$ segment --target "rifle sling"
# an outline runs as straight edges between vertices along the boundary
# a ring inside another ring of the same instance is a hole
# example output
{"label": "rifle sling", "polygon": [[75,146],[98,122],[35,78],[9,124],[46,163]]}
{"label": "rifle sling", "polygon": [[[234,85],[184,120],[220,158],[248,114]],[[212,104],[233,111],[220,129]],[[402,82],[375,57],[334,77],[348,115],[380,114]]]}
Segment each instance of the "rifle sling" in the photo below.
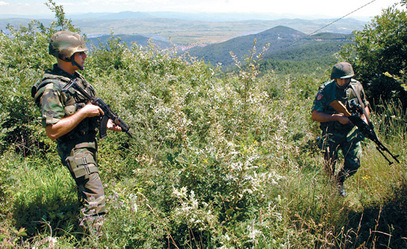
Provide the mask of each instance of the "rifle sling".
{"label": "rifle sling", "polygon": [[357,92],[355,88],[351,83],[350,85],[351,87],[357,97],[360,104],[361,104],[363,113],[365,116],[369,124],[371,124],[371,122],[367,114],[365,109],[366,107],[363,101],[362,100],[360,95],[358,91]]}

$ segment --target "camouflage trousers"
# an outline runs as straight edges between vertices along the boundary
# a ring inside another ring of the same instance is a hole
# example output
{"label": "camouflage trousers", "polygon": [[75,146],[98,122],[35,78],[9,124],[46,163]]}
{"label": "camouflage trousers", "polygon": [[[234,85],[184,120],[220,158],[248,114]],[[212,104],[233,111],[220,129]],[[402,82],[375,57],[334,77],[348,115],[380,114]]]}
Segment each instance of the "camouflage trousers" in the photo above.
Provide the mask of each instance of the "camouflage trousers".
{"label": "camouflage trousers", "polygon": [[84,215],[87,216],[101,215],[106,212],[104,188],[100,178],[96,159],[97,149],[96,142],[82,142],[74,145],[69,154],[65,159],[61,156],[64,165],[68,168],[78,187],[78,191],[79,199],[84,206]]}
{"label": "camouflage trousers", "polygon": [[[360,167],[360,159],[362,152],[361,142],[362,138],[358,131],[354,130],[349,133],[324,132],[323,137],[323,145],[325,163],[324,167],[327,172],[330,176],[334,176],[338,182],[343,182],[349,177],[355,174]],[[343,153],[344,165],[335,176],[335,168],[339,157],[339,151]]]}

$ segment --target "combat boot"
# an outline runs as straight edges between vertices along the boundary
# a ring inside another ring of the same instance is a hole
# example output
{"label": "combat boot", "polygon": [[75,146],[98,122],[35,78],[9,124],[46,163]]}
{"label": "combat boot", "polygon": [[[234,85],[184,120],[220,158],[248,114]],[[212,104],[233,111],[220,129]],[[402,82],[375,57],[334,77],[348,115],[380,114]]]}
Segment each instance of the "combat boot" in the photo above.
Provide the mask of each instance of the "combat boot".
{"label": "combat boot", "polygon": [[100,238],[103,234],[103,229],[102,231],[104,220],[105,222],[105,216],[103,215],[96,215],[92,216],[84,217],[84,226],[85,230],[87,230],[89,234],[90,235],[96,238]]}
{"label": "combat boot", "polygon": [[349,175],[348,171],[346,170],[341,170],[336,176],[335,178],[337,186],[338,194],[343,197],[347,196],[346,195],[345,186],[344,187],[344,182],[347,178]]}
{"label": "combat boot", "polygon": [[345,197],[346,195],[345,187],[344,186],[344,182],[342,181],[338,181],[337,184],[338,192],[340,196]]}

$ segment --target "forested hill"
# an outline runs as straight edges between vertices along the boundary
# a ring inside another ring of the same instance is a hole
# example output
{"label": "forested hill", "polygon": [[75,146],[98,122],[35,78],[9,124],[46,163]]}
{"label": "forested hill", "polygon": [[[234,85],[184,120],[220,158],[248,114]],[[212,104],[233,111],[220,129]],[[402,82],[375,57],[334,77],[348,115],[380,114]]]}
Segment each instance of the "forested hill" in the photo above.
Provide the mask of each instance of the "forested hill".
{"label": "forested hill", "polygon": [[[220,63],[227,68],[231,66],[235,63],[231,54],[232,51],[239,60],[243,60],[245,56],[249,55],[254,46],[259,54],[265,46],[269,46],[263,55],[263,60],[261,66],[262,71],[271,69],[278,72],[287,73],[294,72],[291,70],[302,71],[301,67],[308,65],[312,62],[314,68],[326,68],[334,62],[334,54],[341,50],[344,45],[350,43],[351,34],[329,33],[320,33],[312,35],[308,35],[295,29],[280,25],[255,34],[236,37],[227,41],[208,45],[203,47],[197,46],[183,52],[191,55],[214,65]],[[146,47],[151,43],[164,50],[177,45],[163,40],[150,38],[146,36],[140,35],[117,34],[115,35],[105,35],[98,37],[89,38],[88,45],[93,44],[97,47],[102,44],[106,44],[112,37],[131,46],[133,43],[139,46]],[[177,46],[180,52],[184,47]]]}
{"label": "forested hill", "polygon": [[305,59],[309,59],[309,55],[315,59],[327,57],[331,57],[334,53],[338,52],[343,45],[349,43],[350,34],[322,33],[313,35],[309,35],[291,28],[283,26],[277,26],[262,32],[245,36],[237,37],[221,43],[213,44],[203,47],[193,48],[187,52],[193,56],[204,59],[214,65],[220,63],[226,66],[231,66],[234,62],[230,52],[233,52],[238,58],[242,58],[250,53],[248,52],[255,46],[258,52],[261,52],[263,47],[269,45],[268,49],[264,52],[264,60],[276,59],[283,60],[292,60],[297,61]]}

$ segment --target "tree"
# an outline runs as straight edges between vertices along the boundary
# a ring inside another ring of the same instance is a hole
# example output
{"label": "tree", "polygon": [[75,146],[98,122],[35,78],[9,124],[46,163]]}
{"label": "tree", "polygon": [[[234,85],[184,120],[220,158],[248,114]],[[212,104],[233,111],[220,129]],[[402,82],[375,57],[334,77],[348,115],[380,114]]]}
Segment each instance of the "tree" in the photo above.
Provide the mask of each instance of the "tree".
{"label": "tree", "polygon": [[27,155],[40,143],[38,138],[33,135],[39,133],[32,131],[39,128],[35,125],[38,108],[33,105],[31,94],[31,88],[35,81],[39,80],[45,69],[50,68],[56,59],[47,54],[48,49],[49,39],[56,31],[63,30],[70,30],[76,32],[80,31],[72,25],[71,20],[66,19],[63,7],[55,4],[54,0],[48,0],[47,5],[55,15],[56,20],[51,23],[50,27],[46,27],[39,21],[32,21],[26,26],[14,27],[11,25],[7,25],[7,32],[0,31],[0,70],[3,74],[0,74],[0,108],[2,111],[0,115],[0,152],[4,151],[12,144],[17,145],[17,150]]}
{"label": "tree", "polygon": [[[341,54],[345,59],[353,64],[358,79],[362,82],[373,105],[381,101],[400,100],[405,109],[407,105],[406,94],[406,89],[403,83],[406,77],[405,75],[407,64],[407,14],[405,10],[399,9],[394,5],[384,10],[381,15],[374,18],[371,23],[367,24],[362,31],[356,31],[353,39],[353,43],[345,47]],[[405,6],[405,1],[400,2]]]}

